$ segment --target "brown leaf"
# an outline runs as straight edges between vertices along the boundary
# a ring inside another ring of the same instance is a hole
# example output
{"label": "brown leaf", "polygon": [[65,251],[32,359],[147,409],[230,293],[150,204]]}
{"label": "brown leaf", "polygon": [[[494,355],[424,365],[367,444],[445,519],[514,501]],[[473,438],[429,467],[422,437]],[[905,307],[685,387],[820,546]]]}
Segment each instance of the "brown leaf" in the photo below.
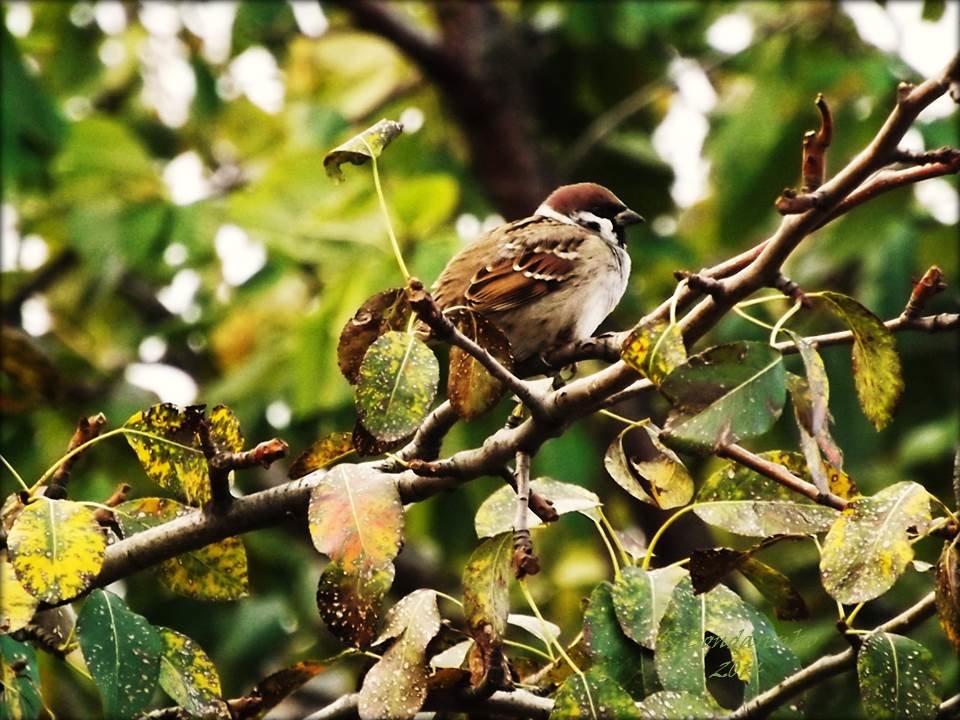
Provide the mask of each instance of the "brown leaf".
{"label": "brown leaf", "polygon": [[352,385],[357,382],[361,363],[368,347],[379,337],[388,331],[405,329],[412,310],[406,300],[405,288],[393,288],[381,292],[367,299],[341,331],[337,351],[338,366],[345,377]]}
{"label": "brown leaf", "polygon": [[951,543],[945,543],[943,550],[937,564],[936,575],[936,603],[940,624],[944,632],[956,651],[960,656],[960,552],[956,539]]}
{"label": "brown leaf", "polygon": [[[452,347],[450,351],[450,364],[447,388],[448,399],[459,416],[467,420],[477,417],[495,405],[503,393],[503,386],[473,357],[458,347]],[[461,332],[486,350],[503,365],[509,369],[514,365],[508,339],[494,324],[479,314],[465,308],[452,311],[448,316]]]}
{"label": "brown leaf", "polygon": [[353,446],[361,457],[367,457],[376,456],[399,449],[407,443],[413,435],[413,433],[405,437],[389,441],[381,440],[375,437],[365,428],[361,422],[356,421],[351,437],[351,441]]}

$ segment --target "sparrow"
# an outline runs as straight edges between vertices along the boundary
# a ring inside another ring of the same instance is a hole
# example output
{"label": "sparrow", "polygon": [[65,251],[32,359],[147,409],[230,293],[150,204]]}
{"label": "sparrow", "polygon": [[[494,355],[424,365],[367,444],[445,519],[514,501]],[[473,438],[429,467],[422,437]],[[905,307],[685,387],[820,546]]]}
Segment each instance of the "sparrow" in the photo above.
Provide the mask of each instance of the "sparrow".
{"label": "sparrow", "polygon": [[626,249],[626,227],[645,221],[604,186],[588,182],[562,186],[553,191],[530,217],[501,225],[476,239],[448,262],[431,291],[441,309],[464,306],[481,314],[499,328],[507,338],[517,364],[535,355],[545,357],[550,351],[568,343],[588,338],[618,304],[626,289],[632,263]]}

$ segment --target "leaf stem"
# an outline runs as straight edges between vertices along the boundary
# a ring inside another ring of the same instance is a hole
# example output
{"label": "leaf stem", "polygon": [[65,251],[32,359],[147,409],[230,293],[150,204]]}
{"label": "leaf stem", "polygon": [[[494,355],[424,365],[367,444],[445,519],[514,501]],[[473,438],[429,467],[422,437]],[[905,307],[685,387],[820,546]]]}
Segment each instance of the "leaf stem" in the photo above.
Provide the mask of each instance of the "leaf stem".
{"label": "leaf stem", "polygon": [[633,565],[633,559],[623,546],[615,530],[603,511],[602,507],[597,508],[601,521],[609,534],[614,544],[620,553],[622,561],[625,566]]}
{"label": "leaf stem", "polygon": [[0,460],[3,464],[11,473],[17,481],[23,490],[29,492],[31,488],[28,487],[21,476],[2,454],[0,454]]}
{"label": "leaf stem", "polygon": [[650,564],[653,557],[653,551],[660,538],[664,533],[675,521],[688,512],[702,504],[694,503],[679,510],[672,515],[662,524],[653,537],[649,544],[641,566],[644,571],[649,570]]}
{"label": "leaf stem", "polygon": [[783,314],[772,328],[769,341],[770,345],[775,345],[776,343],[777,336],[787,321],[795,314],[799,311],[802,306],[802,302],[798,299],[792,307]]}
{"label": "leaf stem", "polygon": [[[546,653],[528,644],[512,640],[504,639],[504,644],[525,650],[531,653],[539,656],[551,662],[556,662],[556,657],[551,654]],[[550,649],[550,644],[547,642],[547,648]]]}
{"label": "leaf stem", "polygon": [[433,591],[437,596],[442,598],[462,608],[464,604],[456,598],[441,591],[435,590]]}
{"label": "leaf stem", "polygon": [[649,423],[651,418],[644,418],[640,420],[631,420],[625,417],[605,409],[600,409],[598,413],[625,424],[631,427],[638,427]]}
{"label": "leaf stem", "polygon": [[610,542],[599,520],[594,520],[594,524],[598,533],[603,541],[611,560],[611,563],[614,570],[614,575],[615,581],[619,581],[621,577],[621,571],[618,559],[613,547]]}
{"label": "leaf stem", "polygon": [[732,309],[733,309],[736,314],[752,323],[768,330],[772,330],[773,326],[750,315],[735,305]]}
{"label": "leaf stem", "polygon": [[541,624],[541,630],[544,635],[547,652],[551,660],[555,660],[551,647],[552,643],[556,642],[549,630],[547,623],[543,617],[524,580],[520,579],[518,583],[526,601]]}
{"label": "leaf stem", "polygon": [[669,311],[669,317],[670,325],[676,325],[677,306],[680,293],[688,284],[688,279],[684,277],[678,284],[671,299]]}
{"label": "leaf stem", "polygon": [[[854,608],[844,619],[843,617],[843,622],[848,626],[852,626],[852,624],[857,615],[860,611],[865,605],[865,602],[862,602],[857,605]],[[847,628],[852,630],[852,627]]]}
{"label": "leaf stem", "polygon": [[394,254],[401,272],[405,280],[409,280],[410,274],[403,259],[397,239],[393,229],[380,180],[377,159],[374,150],[367,140],[361,134],[360,139],[366,147],[370,156],[374,183],[379,202],[380,207]]}

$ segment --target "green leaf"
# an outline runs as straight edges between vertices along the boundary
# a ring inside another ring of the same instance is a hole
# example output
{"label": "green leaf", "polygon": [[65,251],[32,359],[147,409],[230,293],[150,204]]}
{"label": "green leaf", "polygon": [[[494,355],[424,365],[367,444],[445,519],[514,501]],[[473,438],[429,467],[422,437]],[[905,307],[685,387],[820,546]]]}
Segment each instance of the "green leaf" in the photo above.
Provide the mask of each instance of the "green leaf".
{"label": "green leaf", "polygon": [[[161,562],[155,569],[158,580],[165,586],[177,594],[199,600],[224,601],[239,599],[247,595],[249,590],[246,552],[242,539],[236,535]],[[115,516],[126,537],[199,511],[169,498],[141,498],[122,503],[115,508]]]}
{"label": "green leaf", "polygon": [[192,505],[199,506],[210,500],[209,474],[206,461],[200,447],[196,432],[203,415],[194,407],[185,408],[169,403],[162,403],[135,414],[125,423],[124,427],[158,436],[168,441],[157,440],[139,435],[127,434],[126,439],[136,454],[147,476],[162,487],[175,493]]}
{"label": "green leaf", "polygon": [[[450,350],[449,370],[447,388],[448,399],[458,415],[466,420],[472,419],[486,412],[495,405],[503,393],[503,385],[488,372],[475,358],[455,345]],[[464,335],[477,343],[508,369],[512,368],[513,360],[508,339],[494,324],[476,312],[463,308],[449,313],[448,317]]]}
{"label": "green leaf", "polygon": [[550,715],[551,719],[572,718],[587,718],[591,720],[623,720],[640,717],[638,711],[632,698],[617,682],[606,675],[599,669],[595,667],[587,671],[584,676],[573,674],[566,679],[554,697],[554,707]]}
{"label": "green leaf", "polygon": [[360,367],[356,395],[356,403],[360,421],[369,432],[380,440],[395,440],[406,436],[417,428],[429,412],[439,381],[439,365],[435,355],[425,344],[414,336],[402,332],[390,331],[378,338],[367,350]]}
{"label": "green leaf", "polygon": [[938,665],[930,651],[918,642],[899,635],[875,631],[866,637],[857,654],[857,670],[864,709],[870,718],[897,720],[930,719],[936,717],[941,699],[939,691],[941,675]]}
{"label": "green leaf", "polygon": [[39,717],[43,704],[40,692],[40,679],[35,650],[28,644],[17,642],[6,636],[0,636],[0,681],[3,690],[0,694],[0,720],[12,720],[31,719]]}
{"label": "green leaf", "polygon": [[336,432],[320,439],[313,443],[292,462],[288,470],[288,478],[296,479],[333,464],[341,460],[355,452],[351,433]]}
{"label": "green leaf", "polygon": [[33,617],[39,603],[39,599],[30,594],[21,584],[17,578],[13,566],[3,557],[0,563],[0,586],[3,590],[0,594],[0,634],[12,633],[27,625]]}
{"label": "green leaf", "polygon": [[642,698],[648,693],[644,683],[645,671],[644,666],[649,664],[652,669],[653,659],[651,651],[636,644],[625,635],[620,625],[614,608],[611,584],[605,582],[598,585],[591,594],[588,606],[583,616],[583,635],[587,653],[593,662],[592,666],[617,682],[633,697]]}
{"label": "green leaf", "polygon": [[688,360],[682,333],[678,325],[659,321],[652,324],[639,325],[634,328],[621,347],[621,359],[628,365],[659,386],[667,375]]}
{"label": "green leaf", "polygon": [[709,451],[720,446],[760,435],[769,430],[780,415],[785,400],[786,386],[783,358],[780,352],[766,344],[757,342],[738,342],[712,348],[691,358],[668,375],[660,386],[661,392],[674,404],[660,440],[678,450]]}
{"label": "green leaf", "polygon": [[935,593],[937,610],[940,624],[946,636],[953,646],[958,655],[960,655],[960,552],[956,541],[945,543],[936,567]]}
{"label": "green leaf", "polygon": [[505,532],[497,536],[486,539],[473,551],[467,562],[462,575],[463,611],[469,632],[476,644],[474,650],[478,653],[484,668],[483,674],[496,670],[493,666],[498,660],[509,613],[509,591],[508,584],[510,579],[513,536],[511,532]]}
{"label": "green leaf", "polygon": [[684,568],[677,566],[670,566],[647,571],[637,567],[625,567],[612,588],[612,598],[617,617],[622,629],[626,635],[637,643],[649,649],[654,649],[659,625],[675,587],[688,574]]}
{"label": "green leaf", "polygon": [[829,415],[829,382],[825,366],[821,357],[815,348],[810,342],[791,331],[786,331],[797,347],[804,366],[808,402],[798,407],[798,418],[809,434],[816,436],[827,426]]}
{"label": "green leaf", "polygon": [[839,293],[823,292],[814,297],[814,301],[846,324],[853,334],[852,363],[856,391],[864,413],[878,431],[889,423],[903,391],[901,364],[893,333],[871,312],[855,300]]}
{"label": "green leaf", "polygon": [[429,672],[425,655],[427,646],[440,630],[440,619],[435,592],[431,590],[417,590],[399,601],[386,616],[384,631],[374,644],[380,644],[390,639],[396,639],[365,677],[359,695],[359,715],[365,720],[373,720],[384,717],[397,718],[412,718],[420,709],[427,695]]}
{"label": "green leaf", "polygon": [[930,496],[920,484],[903,481],[890,486],[872,496],[853,499],[831,527],[823,543],[820,567],[824,589],[839,602],[849,604],[867,601],[880,596],[892,586],[913,558],[914,552],[907,530],[913,526],[919,527],[930,520]]}
{"label": "green leaf", "polygon": [[107,541],[105,533],[97,521],[94,509],[76,502],[38,497],[23,509],[10,531],[7,540],[9,556],[18,580],[25,590],[38,599],[48,603],[56,603],[76,597],[88,588],[102,567]]}
{"label": "green leaf", "polygon": [[709,696],[704,696],[669,690],[665,690],[653,694],[645,698],[639,703],[640,717],[644,720],[662,720],[666,718],[682,718],[686,720],[706,720],[724,716],[728,712],[721,707]]}
{"label": "green leaf", "polygon": [[343,181],[344,177],[340,166],[345,163],[361,165],[367,162],[372,158],[378,158],[389,143],[403,132],[403,127],[400,123],[384,119],[380,119],[377,123],[328,152],[324,157],[323,164],[328,176],[338,183]]}
{"label": "green leaf", "polygon": [[943,15],[946,9],[946,0],[924,0],[923,2],[922,19],[932,22],[938,22]]}
{"label": "green leaf", "polygon": [[368,644],[374,638],[380,604],[393,579],[394,573],[392,562],[400,550],[403,538],[403,508],[392,477],[365,466],[342,464],[329,471],[312,491],[308,507],[309,529],[314,546],[332,560],[321,576],[317,599],[321,615],[331,631],[344,641],[360,646]]}
{"label": "green leaf", "polygon": [[[552,502],[554,510],[560,515],[572,512],[580,512],[589,516],[593,508],[599,507],[601,503],[596,494],[580,486],[547,478],[538,478],[531,481],[530,490]],[[491,537],[512,530],[516,505],[516,494],[512,487],[505,485],[493,493],[482,503],[475,516],[475,526],[478,537]],[[528,528],[539,527],[543,521],[528,509],[527,514]]]}
{"label": "green leaf", "polygon": [[193,716],[208,718],[231,718],[230,712],[222,698],[219,675],[214,664],[200,646],[187,636],[165,627],[157,627],[162,643],[159,672],[159,684],[171,699]]}
{"label": "green leaf", "polygon": [[[635,498],[661,509],[669,509],[687,504],[693,496],[694,487],[692,478],[683,463],[677,455],[658,440],[659,432],[648,424],[636,427],[630,427],[620,433],[607,449],[604,459],[604,465],[607,471],[618,484]],[[624,445],[627,435],[634,429],[641,429],[639,444],[635,446],[636,455],[629,455]]]}
{"label": "green leaf", "polygon": [[359,378],[360,367],[367,349],[375,340],[388,331],[400,331],[405,328],[412,311],[406,298],[406,291],[402,288],[394,288],[380,292],[366,300],[353,317],[342,329],[337,348],[338,365],[342,373],[351,384],[356,384]]}
{"label": "green leaf", "polygon": [[97,589],[86,600],[77,620],[77,633],[84,660],[100,692],[106,718],[130,718],[142,712],[150,702],[158,679],[160,657],[163,645],[157,630],[143,617],[131,611],[121,599],[112,593]]}
{"label": "green leaf", "polygon": [[[705,522],[741,535],[763,537],[781,534],[809,534],[827,530],[839,514],[835,509],[815,504],[808,498],[792,491],[782,485],[743,466],[730,461],[708,478],[699,492],[694,511]],[[760,457],[780,465],[806,480],[806,464],[800,454],[781,451],[760,452]]]}

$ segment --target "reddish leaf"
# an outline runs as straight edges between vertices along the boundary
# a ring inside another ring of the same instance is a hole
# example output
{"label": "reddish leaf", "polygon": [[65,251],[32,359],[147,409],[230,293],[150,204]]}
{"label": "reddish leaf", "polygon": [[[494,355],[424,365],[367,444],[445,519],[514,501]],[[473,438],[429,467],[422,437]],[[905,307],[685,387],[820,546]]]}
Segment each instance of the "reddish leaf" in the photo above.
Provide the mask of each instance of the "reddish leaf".
{"label": "reddish leaf", "polygon": [[406,327],[411,311],[404,288],[393,288],[379,293],[367,299],[341,331],[337,351],[338,364],[341,371],[351,384],[355,384],[358,380],[360,365],[369,346],[384,333],[391,330],[402,330]]}
{"label": "reddish leaf", "polygon": [[[474,357],[457,347],[451,347],[447,394],[451,404],[460,417],[469,420],[482,414],[494,406],[503,393],[503,386]],[[513,360],[508,339],[493,323],[477,313],[464,308],[450,312],[449,317],[463,334],[476,342],[508,369],[512,366]]]}

